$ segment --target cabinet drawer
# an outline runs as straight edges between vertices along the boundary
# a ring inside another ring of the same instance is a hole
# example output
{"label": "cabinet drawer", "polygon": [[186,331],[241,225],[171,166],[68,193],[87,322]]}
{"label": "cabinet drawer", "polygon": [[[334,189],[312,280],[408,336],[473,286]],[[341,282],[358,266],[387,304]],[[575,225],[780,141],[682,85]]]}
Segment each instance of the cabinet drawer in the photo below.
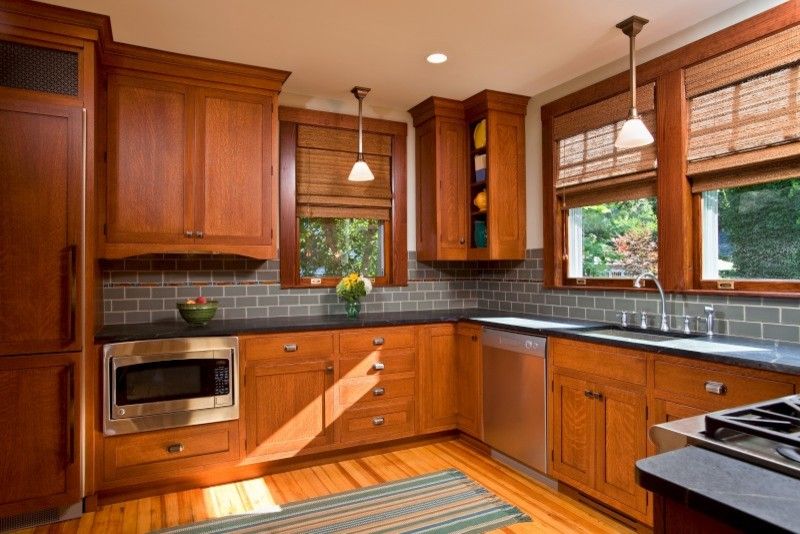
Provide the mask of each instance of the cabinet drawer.
{"label": "cabinet drawer", "polygon": [[415,371],[416,355],[414,349],[403,349],[394,351],[380,352],[374,352],[358,356],[340,356],[340,379],[409,372]]}
{"label": "cabinet drawer", "polygon": [[331,356],[334,351],[333,334],[328,332],[295,333],[249,338],[243,341],[243,350],[244,356],[248,361],[255,360],[291,356],[301,357],[312,356]]}
{"label": "cabinet drawer", "polygon": [[[658,390],[683,396],[688,396],[707,401],[709,409],[717,409],[761,401],[794,393],[794,387],[791,383],[746,376],[732,372],[727,372],[714,369],[677,364],[656,360],[654,364],[654,388]],[[707,382],[711,391],[718,391],[718,393],[711,392],[706,389]]]}
{"label": "cabinet drawer", "polygon": [[389,375],[381,377],[365,377],[345,380],[339,383],[339,404],[346,409],[350,407],[372,404],[376,402],[402,400],[413,397],[415,392],[415,378],[413,374]]}
{"label": "cabinet drawer", "polygon": [[105,438],[104,445],[104,463],[105,479],[110,480],[133,477],[158,478],[166,474],[211,464],[238,460],[238,421],[195,426]]}
{"label": "cabinet drawer", "polygon": [[380,351],[403,348],[413,348],[415,345],[415,332],[413,327],[388,327],[390,328],[362,329],[350,331],[345,331],[340,334],[340,353],[346,353]]}
{"label": "cabinet drawer", "polygon": [[415,411],[413,399],[405,402],[379,405],[349,410],[344,413],[341,418],[341,442],[346,444],[375,442],[407,436],[414,434],[414,415]]}
{"label": "cabinet drawer", "polygon": [[637,351],[605,345],[554,338],[550,338],[550,346],[549,357],[553,365],[557,367],[588,373],[592,375],[639,385],[646,385],[647,361],[645,354]]}

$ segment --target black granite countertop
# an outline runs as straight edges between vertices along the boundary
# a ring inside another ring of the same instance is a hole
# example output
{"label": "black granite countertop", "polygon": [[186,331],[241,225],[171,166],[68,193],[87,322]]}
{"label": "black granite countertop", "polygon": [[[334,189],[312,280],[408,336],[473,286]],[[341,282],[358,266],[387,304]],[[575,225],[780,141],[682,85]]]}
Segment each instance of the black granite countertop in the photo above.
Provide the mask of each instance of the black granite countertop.
{"label": "black granite countertop", "polygon": [[643,487],[742,530],[756,532],[800,532],[800,479],[795,478],[704,449],[693,447],[686,447],[640,460],[636,464],[637,479]]}
{"label": "black granite countertop", "polygon": [[[700,338],[682,340],[677,347],[631,340],[599,338],[592,335],[591,330],[610,325],[602,323],[481,309],[454,309],[425,311],[363,314],[357,319],[349,319],[343,315],[334,315],[232,320],[212,320],[208,325],[199,327],[176,321],[128,325],[111,325],[103,327],[96,335],[96,343],[109,343],[150,339],[161,339],[179,337],[216,336],[367,327],[454,322],[461,320],[474,321],[488,326],[535,335],[562,337],[613,346],[627,347],[660,354],[668,354],[719,363],[800,375],[800,344],[749,339],[718,335],[712,339]],[[559,323],[557,326],[535,326],[501,323],[508,318]]]}

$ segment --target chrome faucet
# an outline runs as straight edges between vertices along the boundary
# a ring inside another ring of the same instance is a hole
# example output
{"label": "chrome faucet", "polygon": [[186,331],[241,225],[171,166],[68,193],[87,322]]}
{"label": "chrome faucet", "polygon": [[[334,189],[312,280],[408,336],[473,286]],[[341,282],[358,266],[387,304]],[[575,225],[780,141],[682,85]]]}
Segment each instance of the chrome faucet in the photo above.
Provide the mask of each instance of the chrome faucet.
{"label": "chrome faucet", "polygon": [[709,305],[704,307],[704,310],[706,314],[707,336],[712,338],[714,335],[713,329],[714,325],[715,311],[713,306]]}
{"label": "chrome faucet", "polygon": [[663,289],[657,277],[652,272],[644,272],[637,277],[634,282],[634,287],[639,288],[643,287],[641,281],[644,279],[649,279],[654,282],[660,294],[661,306],[661,323],[660,330],[664,332],[668,332],[669,328],[667,320],[665,297]]}

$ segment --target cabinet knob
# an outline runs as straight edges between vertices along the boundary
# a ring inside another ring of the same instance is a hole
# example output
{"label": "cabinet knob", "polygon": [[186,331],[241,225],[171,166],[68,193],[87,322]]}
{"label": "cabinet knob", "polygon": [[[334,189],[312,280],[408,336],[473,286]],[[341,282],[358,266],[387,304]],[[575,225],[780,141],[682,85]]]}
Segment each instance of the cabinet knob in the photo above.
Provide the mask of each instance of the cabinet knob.
{"label": "cabinet knob", "polygon": [[384,424],[386,419],[382,416],[378,416],[373,418],[372,422],[374,426],[380,426]]}
{"label": "cabinet knob", "polygon": [[289,343],[291,344],[285,344],[283,348],[285,352],[296,352],[298,348],[297,344],[293,343]]}
{"label": "cabinet knob", "polygon": [[373,339],[373,345],[376,346],[380,346],[384,345],[385,341],[383,337],[377,337]]}
{"label": "cabinet knob", "polygon": [[585,390],[584,392],[584,396],[591,399],[592,398],[594,398],[594,396],[593,392],[589,390]]}
{"label": "cabinet knob", "polygon": [[377,387],[372,390],[373,395],[377,397],[378,396],[383,396],[385,393],[385,388],[381,387]]}
{"label": "cabinet knob", "polygon": [[459,243],[460,244],[462,245],[465,244],[465,238],[461,237],[463,238],[460,238]]}
{"label": "cabinet knob", "polygon": [[385,366],[383,362],[378,361],[373,364],[373,369],[377,371],[380,371],[385,369]]}
{"label": "cabinet knob", "polygon": [[704,385],[705,390],[709,393],[717,395],[725,395],[727,392],[727,387],[724,383],[715,381],[706,381]]}
{"label": "cabinet knob", "polygon": [[194,232],[190,230],[186,230],[188,231],[185,231],[185,237],[189,238],[193,238],[194,236]]}
{"label": "cabinet knob", "polygon": [[184,451],[184,445],[181,443],[176,443],[170,445],[166,447],[167,452],[171,454],[174,454],[179,453]]}
{"label": "cabinet knob", "polygon": [[334,369],[334,365],[332,363],[328,363],[325,368],[325,371],[328,373],[333,373]]}
{"label": "cabinet knob", "polygon": [[201,240],[204,236],[204,232],[199,230],[196,233],[197,238],[201,238]]}
{"label": "cabinet knob", "polygon": [[476,335],[472,335],[471,338],[472,341],[474,342],[478,341],[478,336]]}

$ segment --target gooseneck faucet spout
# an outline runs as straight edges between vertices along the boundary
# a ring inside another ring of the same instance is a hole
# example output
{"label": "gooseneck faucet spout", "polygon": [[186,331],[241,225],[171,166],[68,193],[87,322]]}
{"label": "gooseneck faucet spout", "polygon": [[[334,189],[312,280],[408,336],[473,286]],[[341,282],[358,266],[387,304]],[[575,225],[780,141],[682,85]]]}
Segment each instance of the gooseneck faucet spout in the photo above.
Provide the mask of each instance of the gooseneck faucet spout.
{"label": "gooseneck faucet spout", "polygon": [[667,333],[669,330],[666,311],[665,296],[663,289],[657,277],[651,272],[644,272],[637,277],[634,282],[634,287],[638,288],[642,288],[642,280],[649,279],[654,282],[660,294],[661,306],[661,321],[660,330]]}

